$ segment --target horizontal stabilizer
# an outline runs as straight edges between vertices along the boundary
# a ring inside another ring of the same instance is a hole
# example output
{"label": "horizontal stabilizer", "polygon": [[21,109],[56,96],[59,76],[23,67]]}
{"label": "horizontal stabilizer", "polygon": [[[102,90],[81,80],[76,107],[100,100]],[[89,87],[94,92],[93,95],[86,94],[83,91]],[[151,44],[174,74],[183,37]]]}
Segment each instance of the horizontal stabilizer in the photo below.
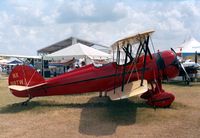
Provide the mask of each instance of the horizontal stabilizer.
{"label": "horizontal stabilizer", "polygon": [[33,86],[28,86],[14,85],[9,85],[8,88],[14,90],[21,91],[30,90],[30,89],[38,87],[46,84],[47,83],[40,83],[42,84],[38,84]]}
{"label": "horizontal stabilizer", "polygon": [[121,87],[115,88],[115,92],[114,94],[114,90],[108,91],[107,94],[110,98],[112,100],[119,100],[134,97],[132,96],[136,96],[145,92],[148,90],[147,81],[148,80],[143,80],[143,86],[140,86],[141,82],[141,80],[137,80],[139,81],[134,81],[129,83],[124,86],[124,91],[121,91]]}

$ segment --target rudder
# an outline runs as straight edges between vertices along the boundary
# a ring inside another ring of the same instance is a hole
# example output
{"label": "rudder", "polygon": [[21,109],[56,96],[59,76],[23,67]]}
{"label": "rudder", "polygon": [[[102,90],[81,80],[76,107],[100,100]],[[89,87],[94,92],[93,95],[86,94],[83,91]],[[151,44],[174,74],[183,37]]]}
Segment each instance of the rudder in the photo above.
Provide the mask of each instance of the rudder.
{"label": "rudder", "polygon": [[19,65],[15,67],[10,74],[8,80],[8,84],[11,85],[28,86],[32,86],[37,85],[43,83],[45,83],[45,79],[33,68],[29,66],[23,65]]}

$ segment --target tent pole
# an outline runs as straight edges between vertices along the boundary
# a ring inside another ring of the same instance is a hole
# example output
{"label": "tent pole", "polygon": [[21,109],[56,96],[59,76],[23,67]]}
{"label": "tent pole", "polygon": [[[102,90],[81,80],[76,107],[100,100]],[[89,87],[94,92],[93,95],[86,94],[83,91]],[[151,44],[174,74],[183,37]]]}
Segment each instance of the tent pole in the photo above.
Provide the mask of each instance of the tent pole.
{"label": "tent pole", "polygon": [[113,61],[111,62],[114,62],[114,47],[113,50]]}
{"label": "tent pole", "polygon": [[42,58],[42,75],[44,78],[44,59],[43,54],[41,60]]}

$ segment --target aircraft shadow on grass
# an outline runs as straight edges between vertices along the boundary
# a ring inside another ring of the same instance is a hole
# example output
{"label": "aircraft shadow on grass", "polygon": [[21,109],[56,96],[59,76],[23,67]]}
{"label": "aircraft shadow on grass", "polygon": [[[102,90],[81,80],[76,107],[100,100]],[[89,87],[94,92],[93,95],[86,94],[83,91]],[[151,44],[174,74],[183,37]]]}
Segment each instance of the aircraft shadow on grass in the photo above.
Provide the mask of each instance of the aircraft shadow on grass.
{"label": "aircraft shadow on grass", "polygon": [[17,113],[32,110],[37,107],[60,108],[78,108],[82,109],[81,114],[79,128],[79,132],[83,134],[89,135],[100,136],[109,135],[113,134],[116,130],[117,126],[122,125],[130,125],[135,123],[136,122],[136,118],[137,108],[153,108],[143,103],[134,103],[127,100],[122,100],[113,102],[106,98],[93,97],[86,103],[66,103],[62,104],[54,103],[43,101],[32,101],[26,106],[22,106],[21,103],[17,103],[0,108],[0,114],[13,113]]}
{"label": "aircraft shadow on grass", "polygon": [[[156,109],[151,106],[149,106],[145,103],[144,102],[136,103],[130,101],[125,99],[126,100],[114,101],[116,102],[111,101],[107,101],[105,106],[102,107],[104,108],[89,108],[86,106],[82,108],[81,116],[80,119],[79,132],[86,135],[99,136],[108,136],[114,134],[118,126],[125,126],[132,125],[136,123],[137,110],[140,108],[149,108],[156,111]],[[177,110],[180,108],[186,107],[184,105],[180,103],[176,103],[175,106],[170,107],[173,110]],[[88,103],[92,102],[91,103],[95,102],[98,98],[91,98]]]}
{"label": "aircraft shadow on grass", "polygon": [[[99,136],[111,135],[112,134],[116,131],[117,126],[122,125],[130,125],[135,123],[136,122],[136,118],[137,108],[142,107],[149,108],[153,108],[143,103],[134,103],[127,100],[120,100],[122,101],[108,102],[107,101],[107,105],[103,108],[97,108],[93,109],[85,107],[83,107],[81,114],[80,120],[79,131],[80,133],[88,135]],[[92,102],[96,100],[97,99],[93,98],[88,101],[91,102]]]}

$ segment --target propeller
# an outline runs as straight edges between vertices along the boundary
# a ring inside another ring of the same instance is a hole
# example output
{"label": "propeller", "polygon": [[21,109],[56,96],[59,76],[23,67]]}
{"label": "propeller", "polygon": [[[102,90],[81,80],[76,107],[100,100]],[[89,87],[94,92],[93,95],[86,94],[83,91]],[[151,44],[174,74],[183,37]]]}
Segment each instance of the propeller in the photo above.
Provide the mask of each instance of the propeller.
{"label": "propeller", "polygon": [[173,48],[171,48],[171,51],[175,54],[176,58],[176,59],[178,62],[177,62],[180,68],[182,68],[183,72],[184,71],[187,81],[190,81],[190,78],[188,74],[185,69],[185,68],[181,62],[179,62],[178,58],[177,54]]}

